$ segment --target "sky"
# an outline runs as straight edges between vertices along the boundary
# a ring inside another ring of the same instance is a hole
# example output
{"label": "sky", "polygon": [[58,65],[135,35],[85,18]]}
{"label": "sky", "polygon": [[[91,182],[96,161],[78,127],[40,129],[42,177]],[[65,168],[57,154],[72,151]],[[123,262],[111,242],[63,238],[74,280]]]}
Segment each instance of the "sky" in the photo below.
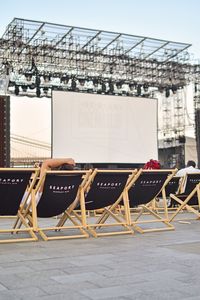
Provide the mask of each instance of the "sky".
{"label": "sky", "polygon": [[200,0],[169,0],[165,1],[157,0],[103,0],[78,0],[74,1],[64,0],[7,0],[1,2],[0,37],[4,32],[7,25],[11,22],[14,17],[32,20],[50,22],[58,24],[96,29],[143,36],[179,42],[188,43],[193,45],[189,50],[192,59],[200,59],[200,41],[199,37],[200,19],[199,15],[200,9]]}

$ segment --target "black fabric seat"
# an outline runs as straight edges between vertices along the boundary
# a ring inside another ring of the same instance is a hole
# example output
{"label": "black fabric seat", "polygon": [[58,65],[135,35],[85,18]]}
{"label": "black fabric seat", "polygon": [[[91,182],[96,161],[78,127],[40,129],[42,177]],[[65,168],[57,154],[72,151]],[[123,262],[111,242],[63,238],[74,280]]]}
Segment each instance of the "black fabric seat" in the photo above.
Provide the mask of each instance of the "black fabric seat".
{"label": "black fabric seat", "polygon": [[[184,192],[179,194],[172,194],[170,195],[172,203],[173,203],[173,207],[177,207],[177,208],[173,215],[170,217],[170,221],[171,221],[176,217],[178,213],[184,209],[187,209],[188,212],[192,212],[193,213],[199,218],[200,216],[199,212],[200,206],[200,190],[199,192],[200,186],[200,173],[190,173],[192,174],[187,174],[185,178],[185,184]],[[197,209],[196,209],[192,206],[197,206]]]}
{"label": "black fabric seat", "polygon": [[[84,217],[83,222],[86,227],[92,235],[96,237],[98,236],[131,233],[132,235],[133,231],[127,226],[127,219],[120,220],[118,214],[111,212],[109,208],[113,205],[117,206],[123,200],[123,194],[128,182],[129,182],[136,173],[136,170],[96,170],[92,174],[87,184],[83,190],[81,195],[82,199],[84,213]],[[96,220],[92,220],[92,218],[87,218],[85,211],[94,211],[99,209],[103,209],[104,213]],[[119,227],[119,229],[114,229],[115,227]],[[104,218],[106,213],[106,218]],[[112,219],[112,222],[109,220]]]}
{"label": "black fabric seat", "polygon": [[41,197],[37,206],[37,216],[41,218],[45,218],[57,216],[64,212],[75,200],[78,192],[79,187],[83,179],[82,178],[83,174],[81,173],[72,174],[66,173],[68,174],[58,173],[47,173],[45,180],[43,191]]}
{"label": "black fabric seat", "polygon": [[[134,213],[130,214],[130,223],[135,229],[141,233],[152,231],[171,230],[175,228],[168,222],[168,214],[167,210],[166,197],[164,192],[163,194],[163,190],[165,187],[175,174],[176,170],[143,170],[141,169],[133,180],[132,185],[128,193],[130,212],[134,207],[135,209]],[[162,192],[162,194],[164,205],[164,216],[159,214],[154,208],[153,202],[157,196]],[[141,224],[146,224],[158,223],[158,222],[162,223],[163,227],[147,228],[142,228]],[[148,212],[154,219],[147,218],[143,218],[145,213]]]}
{"label": "black fabric seat", "polygon": [[[28,223],[25,219],[23,215],[23,208],[26,204],[31,193],[37,177],[38,173],[38,169],[28,169],[6,168],[8,169],[1,168],[0,171],[0,216],[16,216],[16,222],[21,221],[21,229],[16,229],[14,225],[7,229],[3,229],[0,225],[0,234],[5,233],[27,232],[29,235],[29,237],[21,237],[20,233],[19,235],[12,235],[12,239],[11,237],[7,239],[1,238],[0,242],[10,242],[29,241],[33,241],[37,240],[37,237],[33,231],[33,229]],[[21,203],[23,198],[24,198],[23,203]]]}
{"label": "black fabric seat", "polygon": [[[39,202],[35,208],[35,217],[33,212],[28,211],[30,215],[31,213],[33,223],[39,233],[44,240],[48,240],[70,238],[88,237],[88,233],[84,230],[81,224],[77,223],[75,219],[71,218],[70,213],[70,209],[74,210],[73,209],[77,204],[75,203],[77,199],[81,186],[85,183],[90,172],[88,171],[47,171],[44,177],[39,181],[38,185],[35,190],[34,197],[34,201],[36,204],[36,199],[39,191],[41,190],[41,186],[43,186],[43,190]],[[64,222],[60,225],[45,226],[40,225],[41,221],[40,218],[49,218],[56,217],[62,215],[62,214],[66,215],[72,224],[64,226]],[[54,231],[54,235],[50,236],[50,232]],[[78,228],[78,234],[73,231],[77,231]]]}

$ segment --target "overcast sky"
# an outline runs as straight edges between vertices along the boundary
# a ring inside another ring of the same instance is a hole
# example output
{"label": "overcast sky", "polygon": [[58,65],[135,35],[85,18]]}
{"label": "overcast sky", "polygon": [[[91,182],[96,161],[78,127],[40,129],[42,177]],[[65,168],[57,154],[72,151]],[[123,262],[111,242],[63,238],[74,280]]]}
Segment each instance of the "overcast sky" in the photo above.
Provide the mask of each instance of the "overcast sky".
{"label": "overcast sky", "polygon": [[192,57],[200,60],[200,40],[199,36],[200,24],[200,1],[198,0],[142,0],[78,0],[74,1],[70,0],[7,0],[1,2],[0,35],[5,31],[6,27],[12,20],[15,17],[33,20],[44,21],[60,24],[97,29],[127,33],[135,35],[139,35],[178,42],[188,43],[194,45],[190,48],[190,52],[193,53]]}

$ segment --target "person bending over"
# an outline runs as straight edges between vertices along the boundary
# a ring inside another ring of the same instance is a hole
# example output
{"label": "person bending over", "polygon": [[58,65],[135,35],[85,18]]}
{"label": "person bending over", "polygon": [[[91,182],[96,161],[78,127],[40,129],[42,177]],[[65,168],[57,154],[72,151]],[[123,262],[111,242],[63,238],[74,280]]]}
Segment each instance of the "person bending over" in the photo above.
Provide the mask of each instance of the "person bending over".
{"label": "person bending over", "polygon": [[[39,179],[41,179],[44,175],[46,171],[51,170],[73,170],[75,163],[74,159],[70,158],[56,158],[58,159],[51,158],[53,159],[48,159],[44,160],[40,166],[40,172]],[[36,195],[36,203],[38,203],[40,199],[43,190],[44,182],[40,187],[40,188]],[[22,204],[23,202],[26,197],[27,193],[26,191],[22,199]],[[30,202],[30,201],[31,200],[27,201]]]}
{"label": "person bending over", "polygon": [[61,170],[69,170],[74,168],[75,164],[75,163],[74,159],[70,158],[56,158],[58,159],[51,158],[53,159],[48,159],[44,160],[41,166],[40,171],[40,178],[42,178],[45,172],[45,171],[50,170],[60,169]]}

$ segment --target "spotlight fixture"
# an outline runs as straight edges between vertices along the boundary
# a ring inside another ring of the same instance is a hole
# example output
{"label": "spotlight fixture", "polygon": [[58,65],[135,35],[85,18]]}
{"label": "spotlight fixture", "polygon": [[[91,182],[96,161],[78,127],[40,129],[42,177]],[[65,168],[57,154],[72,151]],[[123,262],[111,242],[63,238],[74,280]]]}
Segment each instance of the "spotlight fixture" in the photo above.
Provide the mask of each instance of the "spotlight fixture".
{"label": "spotlight fixture", "polygon": [[182,135],[178,137],[178,140],[180,144],[185,144],[186,140],[185,136],[182,136]]}
{"label": "spotlight fixture", "polygon": [[198,84],[196,82],[194,86],[195,90],[195,93],[197,93],[198,89]]}
{"label": "spotlight fixture", "polygon": [[79,79],[79,82],[81,86],[84,86],[85,83],[85,79]]}
{"label": "spotlight fixture", "polygon": [[93,79],[93,83],[94,87],[98,87],[98,79],[94,78],[96,79]]}
{"label": "spotlight fixture", "polygon": [[158,89],[158,91],[162,94],[164,91],[164,87],[163,86],[159,86]]}
{"label": "spotlight fixture", "polygon": [[134,91],[135,87],[135,85],[133,84],[129,84],[129,87],[130,91]]}
{"label": "spotlight fixture", "polygon": [[44,87],[43,90],[44,94],[47,95],[48,93],[48,87]]}
{"label": "spotlight fixture", "polygon": [[43,74],[44,82],[44,83],[48,83],[51,79],[51,76],[49,74],[45,74],[44,76]]}
{"label": "spotlight fixture", "polygon": [[141,96],[141,86],[140,83],[137,87],[137,96]]}
{"label": "spotlight fixture", "polygon": [[18,96],[19,94],[19,86],[17,85],[15,85],[15,95]]}
{"label": "spotlight fixture", "polygon": [[63,75],[60,80],[61,82],[62,83],[67,84],[69,80],[69,77],[67,75]]}
{"label": "spotlight fixture", "polygon": [[71,90],[74,91],[76,90],[76,81],[73,77],[71,84]]}
{"label": "spotlight fixture", "polygon": [[37,87],[36,90],[36,96],[39,98],[41,94],[41,91],[39,87]]}
{"label": "spotlight fixture", "polygon": [[102,86],[101,90],[102,88],[102,94],[105,94],[106,92],[106,85],[103,81]]}
{"label": "spotlight fixture", "polygon": [[36,88],[35,84],[33,83],[32,83],[28,86],[29,88],[30,89],[32,90]]}
{"label": "spotlight fixture", "polygon": [[172,85],[171,89],[174,95],[175,93],[176,95],[177,89],[178,89],[176,85]]}
{"label": "spotlight fixture", "polygon": [[40,76],[37,75],[35,81],[36,87],[39,87],[41,82]]}
{"label": "spotlight fixture", "polygon": [[117,82],[116,85],[117,89],[121,89],[122,87],[122,83],[121,82]]}
{"label": "spotlight fixture", "polygon": [[148,87],[149,89],[148,84],[145,83],[143,86],[144,92],[148,92]]}
{"label": "spotlight fixture", "polygon": [[170,95],[170,89],[167,87],[165,90],[165,96],[167,99]]}
{"label": "spotlight fixture", "polygon": [[32,72],[26,72],[25,75],[27,81],[31,81],[32,77]]}
{"label": "spotlight fixture", "polygon": [[109,85],[109,94],[113,94],[114,90],[114,85],[110,80]]}
{"label": "spotlight fixture", "polygon": [[21,87],[23,92],[27,92],[27,86],[26,85],[22,85]]}

